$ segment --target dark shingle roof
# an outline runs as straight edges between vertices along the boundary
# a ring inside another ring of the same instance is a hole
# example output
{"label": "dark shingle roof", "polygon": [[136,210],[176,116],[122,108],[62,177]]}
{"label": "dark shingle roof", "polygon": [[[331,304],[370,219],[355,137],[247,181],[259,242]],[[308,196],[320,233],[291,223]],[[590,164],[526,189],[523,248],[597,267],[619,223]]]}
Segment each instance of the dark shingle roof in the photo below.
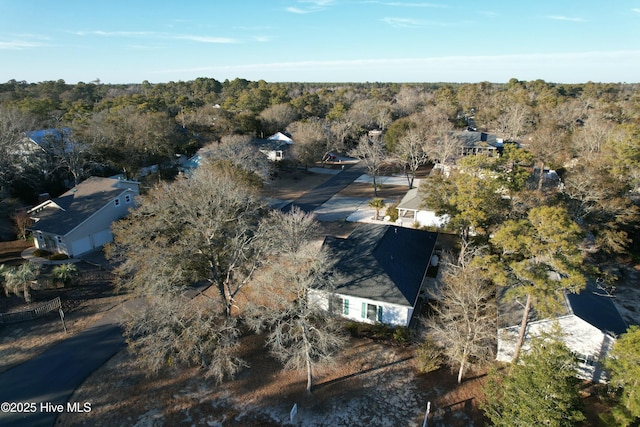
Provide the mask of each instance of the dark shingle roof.
{"label": "dark shingle roof", "polygon": [[378,301],[414,307],[435,246],[437,233],[394,226],[370,224],[360,224],[347,239],[326,237],[324,243],[330,255],[336,262],[335,269],[339,273],[335,292],[346,295],[370,299]]}
{"label": "dark shingle roof", "polygon": [[[605,296],[605,291],[599,291],[594,282],[590,281],[584,290],[578,293],[565,292],[565,302],[562,312],[557,316],[575,315],[600,330],[615,335],[620,335],[626,331],[627,325],[613,303],[611,297]],[[498,297],[499,327],[509,327],[520,323],[523,312],[523,305],[513,301],[507,301],[504,297],[505,288],[500,288]],[[540,320],[535,312],[535,306],[533,306],[530,320]]]}
{"label": "dark shingle roof", "polygon": [[30,215],[38,221],[33,224],[31,229],[64,236],[86,220],[108,203],[126,190],[118,185],[119,179],[91,177],[59,197],[52,199],[44,208],[33,211]]}
{"label": "dark shingle roof", "polygon": [[602,331],[618,336],[624,333],[627,329],[627,325],[613,303],[611,297],[605,296],[604,291],[599,291],[594,283],[589,283],[585,289],[577,294],[567,293],[566,298],[571,312]]}

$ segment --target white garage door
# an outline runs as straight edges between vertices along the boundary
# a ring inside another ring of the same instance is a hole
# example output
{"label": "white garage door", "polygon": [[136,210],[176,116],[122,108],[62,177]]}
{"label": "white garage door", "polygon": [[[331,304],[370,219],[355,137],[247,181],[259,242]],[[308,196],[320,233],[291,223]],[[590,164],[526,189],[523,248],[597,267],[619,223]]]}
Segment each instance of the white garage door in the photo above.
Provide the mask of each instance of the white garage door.
{"label": "white garage door", "polygon": [[72,257],[75,257],[92,250],[91,242],[89,236],[77,240],[71,243],[71,247]]}
{"label": "white garage door", "polygon": [[93,244],[94,248],[98,248],[103,246],[103,245],[112,241],[113,241],[113,236],[110,230],[107,229],[100,232],[96,233],[92,236],[93,240]]}

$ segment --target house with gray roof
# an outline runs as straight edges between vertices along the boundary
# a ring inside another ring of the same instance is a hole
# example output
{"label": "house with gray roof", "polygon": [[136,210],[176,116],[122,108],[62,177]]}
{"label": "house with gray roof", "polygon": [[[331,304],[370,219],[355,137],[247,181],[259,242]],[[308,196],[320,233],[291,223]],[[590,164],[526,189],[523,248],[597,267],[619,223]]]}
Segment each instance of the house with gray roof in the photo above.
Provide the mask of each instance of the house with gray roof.
{"label": "house with gray roof", "polygon": [[398,221],[401,225],[416,225],[419,227],[431,227],[444,228],[450,220],[449,215],[439,215],[434,211],[426,208],[423,204],[423,200],[419,193],[419,188],[411,188],[405,195],[397,207],[399,216]]}
{"label": "house with gray roof", "polygon": [[491,156],[496,156],[501,152],[504,147],[503,140],[496,137],[496,135],[490,134],[483,132],[465,130],[465,131],[454,132],[454,136],[459,142],[458,155],[464,156],[469,155],[476,155],[481,154]]}
{"label": "house with gray roof", "polygon": [[115,178],[90,177],[70,190],[58,197],[43,202],[28,211],[34,223],[30,228],[33,232],[35,247],[53,253],[60,253],[65,254],[72,258],[99,249],[105,244],[113,240],[111,226],[113,222],[125,216],[134,205],[135,198],[139,193],[139,183]]}
{"label": "house with gray roof", "polygon": [[[531,320],[528,324],[523,350],[528,348],[530,336],[535,336],[552,329],[555,324],[559,325],[563,334],[561,338],[572,353],[576,355],[579,361],[578,368],[578,377],[600,383],[606,381],[606,375],[602,367],[601,363],[609,353],[618,336],[626,332],[627,325],[616,308],[612,300],[614,296],[591,281],[585,289],[578,293],[564,293],[563,311],[553,318],[535,319]],[[499,299],[499,322],[497,360],[508,362],[512,360],[519,331],[522,312],[522,306],[518,304],[510,304],[502,303]]]}
{"label": "house with gray roof", "polygon": [[352,320],[368,323],[380,322],[392,325],[408,326],[414,313],[436,243],[437,233],[388,225],[362,223],[346,238],[326,237],[323,244],[327,251],[337,273],[335,287],[331,289],[314,289],[310,296],[326,310],[330,310]]}

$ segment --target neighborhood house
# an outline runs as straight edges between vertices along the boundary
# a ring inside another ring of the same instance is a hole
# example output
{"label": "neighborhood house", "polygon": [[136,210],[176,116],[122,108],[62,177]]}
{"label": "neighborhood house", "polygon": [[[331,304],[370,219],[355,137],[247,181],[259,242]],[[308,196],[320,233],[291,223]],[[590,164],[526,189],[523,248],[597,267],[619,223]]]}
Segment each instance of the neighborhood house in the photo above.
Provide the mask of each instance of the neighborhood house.
{"label": "neighborhood house", "polygon": [[34,237],[34,243],[37,248],[53,253],[60,253],[75,257],[100,248],[113,240],[111,226],[113,222],[125,216],[134,204],[134,199],[139,193],[139,186],[137,182],[113,178],[91,177],[60,196],[43,202],[28,211],[34,223],[31,227]]}
{"label": "neighborhood house", "polygon": [[258,149],[262,153],[267,156],[268,159],[275,162],[285,159],[287,153],[293,143],[293,141],[289,135],[283,132],[278,132],[265,139],[254,139],[253,143]]}
{"label": "neighborhood house", "polygon": [[449,215],[437,215],[435,211],[427,209],[423,207],[423,200],[419,193],[419,188],[412,188],[405,195],[397,207],[399,216],[398,221],[401,225],[413,225],[415,224],[419,227],[431,227],[444,228],[449,220]]}
{"label": "neighborhood house", "polygon": [[[555,324],[559,325],[563,334],[562,339],[572,353],[576,355],[579,361],[578,374],[579,378],[600,382],[606,381],[606,376],[602,369],[601,362],[607,356],[618,336],[626,332],[627,326],[612,301],[611,296],[591,282],[584,290],[577,294],[571,293],[565,293],[564,312],[555,318],[536,320],[528,322],[527,337],[550,331]],[[509,323],[498,330],[498,343],[497,360],[508,362],[512,360],[520,326],[516,324],[518,315],[522,316],[522,310],[516,310],[510,314],[504,313],[503,306],[499,304],[504,320],[500,324]],[[523,350],[528,349],[528,339],[524,339]]]}
{"label": "neighborhood house", "polygon": [[316,301],[326,310],[330,310],[346,318],[367,323],[380,322],[396,326],[408,326],[414,313],[436,243],[437,233],[414,229],[385,225],[362,223],[346,238],[326,236],[323,245],[328,251],[330,259],[335,263],[334,268],[337,274],[335,289],[317,289],[310,292],[310,297]]}

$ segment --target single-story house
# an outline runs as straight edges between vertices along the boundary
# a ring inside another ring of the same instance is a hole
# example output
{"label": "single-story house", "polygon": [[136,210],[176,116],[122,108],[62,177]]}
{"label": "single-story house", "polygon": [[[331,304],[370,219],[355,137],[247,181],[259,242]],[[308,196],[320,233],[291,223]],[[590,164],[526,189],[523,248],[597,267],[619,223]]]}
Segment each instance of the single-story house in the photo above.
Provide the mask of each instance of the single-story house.
{"label": "single-story house", "polygon": [[419,188],[413,188],[407,192],[397,207],[398,211],[398,222],[402,225],[408,223],[411,225],[416,224],[420,227],[431,227],[444,228],[449,220],[449,215],[437,215],[435,211],[429,210],[423,207],[423,201],[419,194]]}
{"label": "single-story house", "polygon": [[[562,339],[567,346],[579,359],[578,374],[580,378],[598,382],[606,382],[606,377],[601,364],[611,349],[618,336],[626,332],[627,326],[612,301],[612,296],[601,290],[593,283],[589,283],[586,288],[577,294],[566,292],[564,300],[564,311],[554,318],[535,320],[529,322],[523,350],[526,351],[530,335],[538,335],[543,331],[548,331],[557,323],[560,327],[564,335]],[[498,341],[497,360],[508,362],[512,360],[520,328],[518,316],[522,316],[522,308],[505,313],[502,304],[499,304],[500,324],[508,323],[510,325],[500,327],[498,334]]]}
{"label": "single-story house", "polygon": [[459,141],[458,156],[477,155],[481,154],[489,156],[498,156],[504,148],[504,144],[502,139],[498,138],[494,135],[483,132],[465,130],[453,132],[453,136]]}
{"label": "single-story house", "polygon": [[284,132],[277,132],[276,134],[272,135],[265,139],[254,139],[253,144],[257,147],[259,151],[266,155],[269,160],[274,161],[279,161],[284,159],[293,142],[293,141],[290,135]]}
{"label": "single-story house", "polygon": [[34,243],[37,248],[54,253],[63,253],[72,258],[100,248],[113,240],[111,226],[113,222],[127,215],[130,208],[134,206],[135,198],[139,193],[139,183],[115,178],[90,177],[59,197],[47,200],[27,211],[35,223],[30,228],[34,235]]}
{"label": "single-story house", "polygon": [[333,289],[314,289],[309,296],[323,307],[352,320],[368,323],[380,322],[392,325],[408,326],[415,310],[435,246],[438,234],[421,230],[385,225],[362,223],[346,238],[326,237],[322,246],[328,250],[330,259],[334,264],[337,279]]}

